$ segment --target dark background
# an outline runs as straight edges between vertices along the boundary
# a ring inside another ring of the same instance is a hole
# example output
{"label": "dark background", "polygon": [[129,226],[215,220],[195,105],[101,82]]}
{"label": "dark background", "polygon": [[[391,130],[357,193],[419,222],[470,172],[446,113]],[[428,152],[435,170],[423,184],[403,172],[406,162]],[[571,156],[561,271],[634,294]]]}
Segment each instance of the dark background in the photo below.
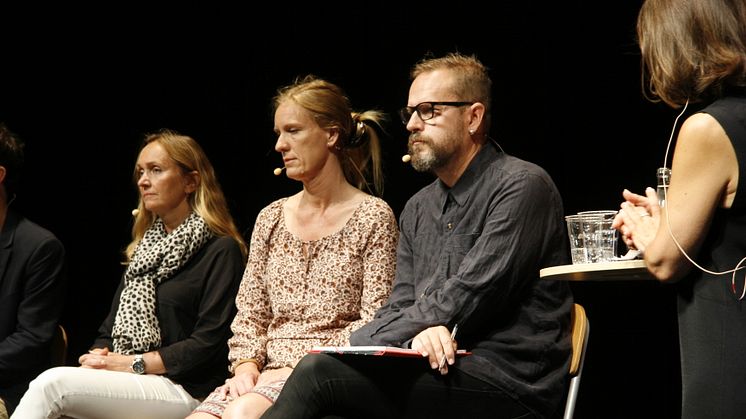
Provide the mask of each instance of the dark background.
{"label": "dark background", "polygon": [[[339,84],[348,92],[356,110],[380,109],[392,115],[384,145],[387,182],[384,197],[397,215],[410,195],[433,179],[400,162],[406,148],[406,133],[395,112],[407,102],[409,67],[429,52],[437,56],[453,50],[476,55],[490,68],[494,84],[493,136],[508,153],[539,164],[551,174],[563,196],[566,214],[584,210],[618,208],[623,187],[638,192],[655,183],[655,169],[664,164],[665,147],[677,111],[645,100],[641,91],[639,54],[633,29],[641,1],[578,1],[493,4],[451,4],[446,7],[428,3],[349,5],[344,6],[269,4],[256,11],[250,4],[239,8],[220,5],[198,6],[187,1],[172,9],[128,6],[110,10],[77,6],[27,6],[22,10],[0,5],[0,119],[27,142],[26,176],[15,205],[29,218],[54,232],[66,245],[70,280],[62,322],[70,333],[70,365],[87,349],[108,309],[122,271],[121,252],[130,239],[131,214],[138,198],[131,174],[142,135],[163,127],[183,132],[200,142],[214,165],[239,227],[249,237],[256,213],[271,201],[299,190],[300,185],[271,171],[282,163],[274,149],[270,100],[276,89],[309,72]],[[576,413],[577,418],[679,417],[678,349],[673,288],[650,281],[623,281],[611,283],[571,283],[577,302],[583,304],[591,321],[591,337]]]}

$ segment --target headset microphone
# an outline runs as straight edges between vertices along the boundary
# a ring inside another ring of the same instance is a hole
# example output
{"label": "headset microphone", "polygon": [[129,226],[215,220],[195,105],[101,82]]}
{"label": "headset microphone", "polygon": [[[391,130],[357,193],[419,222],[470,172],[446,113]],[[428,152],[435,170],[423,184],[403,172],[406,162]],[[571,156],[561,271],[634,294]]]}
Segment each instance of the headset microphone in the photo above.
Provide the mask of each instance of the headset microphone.
{"label": "headset microphone", "polygon": [[131,211],[132,216],[136,216],[135,217],[139,214],[140,210],[136,208]]}
{"label": "headset microphone", "polygon": [[275,168],[273,172],[275,176],[279,176],[285,168],[286,167],[281,167],[283,168]]}
{"label": "headset microphone", "polygon": [[407,154],[406,154],[402,156],[402,162],[407,163],[411,160],[411,155]]}

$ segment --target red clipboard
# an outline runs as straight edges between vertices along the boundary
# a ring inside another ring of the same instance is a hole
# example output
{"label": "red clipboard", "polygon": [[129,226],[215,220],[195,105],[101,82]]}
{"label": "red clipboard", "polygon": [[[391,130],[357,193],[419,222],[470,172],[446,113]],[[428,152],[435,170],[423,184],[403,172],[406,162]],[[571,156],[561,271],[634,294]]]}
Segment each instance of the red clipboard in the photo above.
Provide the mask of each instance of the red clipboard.
{"label": "red clipboard", "polygon": [[[307,352],[312,353],[339,354],[379,356],[405,357],[414,358],[423,358],[421,353],[413,349],[385,346],[315,346]],[[459,349],[456,353],[457,356],[464,356],[471,355],[470,351]]]}

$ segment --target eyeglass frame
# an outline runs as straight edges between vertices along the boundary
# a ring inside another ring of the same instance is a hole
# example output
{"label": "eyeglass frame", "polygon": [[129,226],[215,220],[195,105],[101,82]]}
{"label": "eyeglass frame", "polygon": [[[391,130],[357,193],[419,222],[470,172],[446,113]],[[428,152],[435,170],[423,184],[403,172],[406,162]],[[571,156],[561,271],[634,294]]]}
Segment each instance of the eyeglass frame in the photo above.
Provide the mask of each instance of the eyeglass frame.
{"label": "eyeglass frame", "polygon": [[[474,104],[477,102],[469,101],[423,101],[414,106],[407,106],[400,109],[399,114],[401,120],[404,125],[408,124],[415,112],[423,122],[435,118],[435,106],[449,106],[460,107]],[[419,108],[424,104],[429,104],[431,109],[431,116],[424,118]]]}

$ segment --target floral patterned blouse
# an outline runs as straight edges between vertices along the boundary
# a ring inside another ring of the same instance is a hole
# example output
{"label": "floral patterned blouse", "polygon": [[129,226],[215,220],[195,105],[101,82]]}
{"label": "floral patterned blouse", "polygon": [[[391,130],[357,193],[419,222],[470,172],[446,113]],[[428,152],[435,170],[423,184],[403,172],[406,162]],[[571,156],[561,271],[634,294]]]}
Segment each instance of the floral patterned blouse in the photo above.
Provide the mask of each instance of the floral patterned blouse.
{"label": "floral patterned blouse", "polygon": [[341,230],[316,240],[304,242],[286,230],[283,209],[286,198],[280,199],[265,207],[258,215],[251,238],[249,260],[235,301],[239,311],[232,323],[233,336],[229,341],[229,359],[233,367],[241,359],[254,358],[267,370],[295,365],[313,345],[340,346],[348,345],[350,333],[372,319],[376,311],[388,298],[395,273],[396,251],[398,240],[398,229],[393,212],[384,200],[370,195],[364,199]]}

